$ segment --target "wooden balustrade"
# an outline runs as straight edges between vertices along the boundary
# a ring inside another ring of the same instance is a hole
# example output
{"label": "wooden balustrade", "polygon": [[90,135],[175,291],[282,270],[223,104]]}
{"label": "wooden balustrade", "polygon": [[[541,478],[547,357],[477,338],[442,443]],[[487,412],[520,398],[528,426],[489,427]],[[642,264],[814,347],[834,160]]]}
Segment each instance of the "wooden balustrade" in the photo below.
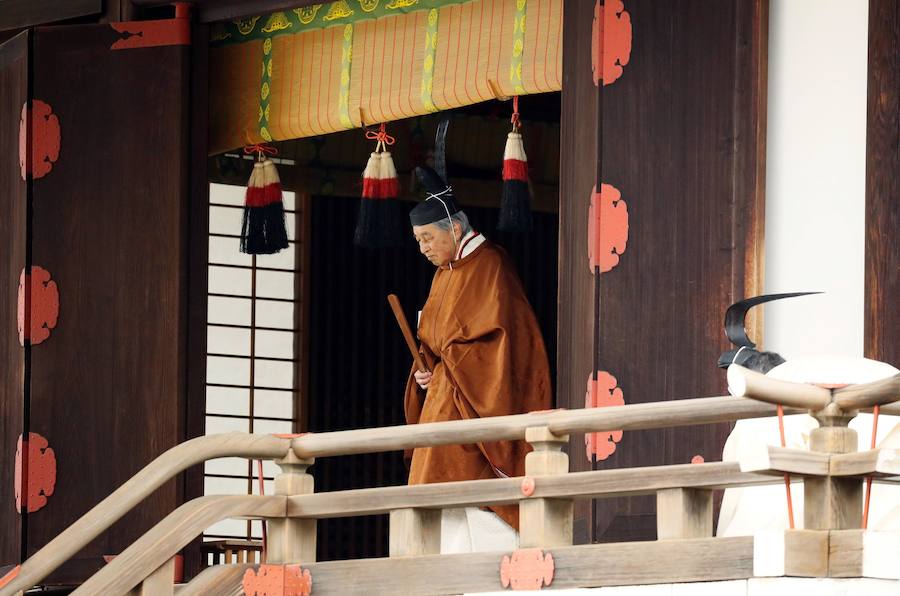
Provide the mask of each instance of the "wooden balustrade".
{"label": "wooden balustrade", "polygon": [[[196,439],[167,451],[21,566],[19,574],[0,590],[0,596],[15,594],[34,585],[168,479],[189,466],[216,457],[233,456],[274,460],[281,469],[275,480],[275,495],[203,497],[181,506],[81,586],[75,595],[174,594],[171,557],[211,524],[233,516],[269,520],[268,564],[301,564],[316,575],[316,593],[342,593],[363,587],[367,593],[443,593],[488,589],[497,576],[500,553],[439,555],[441,511],[445,508],[520,503],[520,542],[523,549],[551,549],[560,571],[554,587],[707,580],[749,577],[754,563],[753,538],[712,538],[712,489],[777,483],[786,472],[806,482],[805,531],[777,536],[775,554],[759,569],[792,569],[815,575],[863,569],[864,564],[830,561],[836,548],[842,552],[873,542],[865,534],[847,534],[857,526],[862,477],[871,475],[886,483],[900,479],[900,455],[888,449],[855,454],[855,434],[845,426],[857,409],[882,404],[884,413],[900,411],[886,402],[896,399],[900,378],[838,390],[776,381],[732,365],[728,374],[732,391],[768,403],[735,397],[702,398],[574,411],[561,410],[484,419],[314,434],[291,438],[230,434]],[[738,463],[712,463],[568,473],[568,457],[562,450],[570,433],[673,427],[773,415],[775,402],[788,406],[787,412],[812,411],[823,425],[812,432],[810,452],[768,447]],[[525,460],[526,477],[316,493],[308,469],[318,457],[523,438],[534,447]],[[656,494],[658,542],[572,546],[573,499]],[[389,559],[315,563],[317,518],[378,514],[390,514]],[[256,566],[245,564],[208,569],[176,593],[200,594],[219,584],[216,593],[234,593],[242,571]]]}

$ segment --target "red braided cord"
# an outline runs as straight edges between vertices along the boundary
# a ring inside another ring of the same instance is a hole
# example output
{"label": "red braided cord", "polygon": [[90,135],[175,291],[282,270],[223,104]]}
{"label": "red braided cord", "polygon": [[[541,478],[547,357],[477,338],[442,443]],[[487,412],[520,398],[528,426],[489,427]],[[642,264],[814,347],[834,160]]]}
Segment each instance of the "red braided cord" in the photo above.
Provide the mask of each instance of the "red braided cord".
{"label": "red braided cord", "polygon": [[[867,529],[869,511],[871,499],[871,491],[873,479],[871,475],[866,478],[866,489],[865,500],[862,524],[862,529]],[[876,449],[876,442],[878,419],[880,412],[880,406],[876,405],[873,409],[873,426],[871,442],[871,449]]]}
{"label": "red braided cord", "polygon": [[264,155],[266,154],[274,156],[278,154],[278,150],[274,147],[262,144],[256,144],[252,145],[248,145],[243,148],[245,154],[255,154],[259,157],[260,161]]}
{"label": "red braided cord", "polygon": [[365,134],[366,138],[370,140],[374,140],[385,145],[393,145],[395,142],[395,138],[386,133],[384,122],[382,123],[379,128],[378,132],[367,130]]}
{"label": "red braided cord", "polygon": [[513,131],[517,131],[521,125],[518,103],[519,97],[514,95],[513,100],[513,112],[510,121],[513,127]]}
{"label": "red braided cord", "polygon": [[[790,474],[784,474],[784,478],[786,493],[789,524],[789,528],[794,530],[795,524],[792,503],[790,480]],[[782,448],[786,447],[786,443],[783,416],[783,407],[779,404],[777,407],[777,413],[779,424],[780,439]]]}
{"label": "red braided cord", "polygon": [[[267,537],[266,520],[261,520],[262,528],[262,548],[260,560],[261,564],[266,562],[267,552]],[[265,495],[263,473],[263,464],[262,460],[257,460],[258,467],[257,465],[259,487],[260,495]]]}

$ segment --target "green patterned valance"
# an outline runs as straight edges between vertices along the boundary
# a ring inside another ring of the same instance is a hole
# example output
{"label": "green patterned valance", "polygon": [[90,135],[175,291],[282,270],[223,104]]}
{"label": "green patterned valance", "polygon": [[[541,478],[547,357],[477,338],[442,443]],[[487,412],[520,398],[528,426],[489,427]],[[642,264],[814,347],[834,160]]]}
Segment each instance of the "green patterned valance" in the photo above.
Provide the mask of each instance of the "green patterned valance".
{"label": "green patterned valance", "polygon": [[[215,153],[249,144],[322,135],[363,126],[394,121],[504,97],[560,90],[562,83],[562,38],[563,0],[353,0],[281,12],[240,24],[246,34],[229,25],[229,38],[210,49],[210,149]],[[354,14],[323,21],[328,17],[351,10]],[[386,13],[389,18],[359,18]],[[338,25],[322,27],[321,22]]]}
{"label": "green patterned valance", "polygon": [[210,40],[212,46],[255,40],[285,34],[291,34],[338,25],[346,25],[365,19],[371,19],[423,10],[428,10],[454,4],[460,4],[468,0],[342,0],[334,2],[317,4],[278,12],[267,15],[249,17],[228,22],[218,23],[212,26]]}

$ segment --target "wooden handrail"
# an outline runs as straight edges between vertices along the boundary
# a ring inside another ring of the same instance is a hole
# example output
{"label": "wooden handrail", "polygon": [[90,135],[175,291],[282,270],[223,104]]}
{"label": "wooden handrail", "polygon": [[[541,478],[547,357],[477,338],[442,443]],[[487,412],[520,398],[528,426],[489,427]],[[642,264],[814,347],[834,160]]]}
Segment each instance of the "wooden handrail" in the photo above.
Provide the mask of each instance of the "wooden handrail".
{"label": "wooden handrail", "polygon": [[900,372],[892,377],[869,383],[849,386],[834,390],[834,401],[842,410],[850,410],[879,406],[900,400]]}
{"label": "wooden handrail", "polygon": [[[521,489],[523,478],[492,479],[361,489],[319,493],[288,497],[288,517],[328,518],[384,514],[394,510],[408,508],[448,508],[506,504],[525,499]],[[688,488],[717,489],[781,483],[780,479],[741,472],[737,462],[714,462],[701,464],[688,464],[603,470],[534,477],[534,491],[526,498],[609,498],[653,494],[658,491],[673,488]]]}
{"label": "wooden handrail", "polygon": [[[418,447],[523,439],[527,428],[543,426],[558,436],[571,433],[662,428],[713,423],[774,415],[775,409],[772,404],[739,397],[718,397],[686,399],[579,410],[558,410],[492,418],[310,434],[291,439],[274,436],[231,433],[196,438],[170,449],[147,466],[24,563],[18,576],[0,591],[0,596],[16,593],[37,584],[161,485],[190,466],[219,457],[243,457],[259,459],[277,459],[285,457],[291,449],[301,459],[406,449]],[[813,386],[776,381],[733,365],[728,372],[742,383],[739,393],[760,400],[787,405],[788,414],[822,407],[830,401],[830,391]],[[850,388],[843,392],[844,397],[860,407],[873,403],[871,398],[863,398],[870,386],[864,389]],[[884,414],[900,414],[900,404],[893,403],[881,408]],[[896,377],[885,385],[887,393],[894,391]]]}
{"label": "wooden handrail", "polygon": [[0,596],[12,595],[36,585],[167,481],[190,466],[220,457],[238,457],[270,459],[284,457],[290,449],[290,439],[281,438],[271,435],[252,435],[234,432],[195,438],[169,449],[153,461],[23,563],[17,577],[0,591]]}
{"label": "wooden handrail", "polygon": [[130,546],[73,592],[74,596],[117,596],[125,594],[194,539],[212,524],[233,517],[248,517],[261,518],[284,517],[286,513],[286,496],[233,495],[199,497],[183,505],[170,514]]}
{"label": "wooden handrail", "polygon": [[[293,451],[299,458],[307,458],[356,454],[408,449],[419,447],[523,439],[527,428],[545,426],[556,435],[586,432],[663,428],[714,423],[775,415],[775,406],[750,399],[729,396],[685,399],[588,409],[561,410],[466,420],[307,434],[293,439]],[[793,408],[787,408],[786,413],[806,412]]]}
{"label": "wooden handrail", "polygon": [[[177,509],[129,547],[74,592],[76,596],[112,595],[125,594],[213,523],[232,517],[332,517],[338,515],[364,515],[382,513],[401,507],[431,507],[440,508],[513,502],[523,497],[520,478],[445,483],[438,485],[406,486],[345,491],[293,497],[277,496],[208,496],[193,500]],[[741,473],[736,463],[710,463],[599,471],[536,477],[535,489],[529,498],[634,496],[674,487],[687,487],[711,489],[774,483],[778,480]]]}
{"label": "wooden handrail", "polygon": [[827,406],[831,401],[831,394],[830,390],[814,385],[803,383],[797,383],[775,379],[754,371],[745,368],[739,365],[732,364],[728,367],[727,378],[730,392],[735,396],[751,398],[772,404],[812,410],[819,410]]}

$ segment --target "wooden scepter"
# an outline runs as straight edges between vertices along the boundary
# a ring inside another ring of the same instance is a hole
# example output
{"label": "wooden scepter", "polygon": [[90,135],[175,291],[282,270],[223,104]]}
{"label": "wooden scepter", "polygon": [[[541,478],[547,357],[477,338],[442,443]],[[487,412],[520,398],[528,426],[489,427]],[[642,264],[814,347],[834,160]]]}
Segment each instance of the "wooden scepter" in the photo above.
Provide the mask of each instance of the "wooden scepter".
{"label": "wooden scepter", "polygon": [[419,371],[429,372],[417,348],[411,329],[403,311],[398,298],[395,294],[389,294],[387,298],[411,354]]}

